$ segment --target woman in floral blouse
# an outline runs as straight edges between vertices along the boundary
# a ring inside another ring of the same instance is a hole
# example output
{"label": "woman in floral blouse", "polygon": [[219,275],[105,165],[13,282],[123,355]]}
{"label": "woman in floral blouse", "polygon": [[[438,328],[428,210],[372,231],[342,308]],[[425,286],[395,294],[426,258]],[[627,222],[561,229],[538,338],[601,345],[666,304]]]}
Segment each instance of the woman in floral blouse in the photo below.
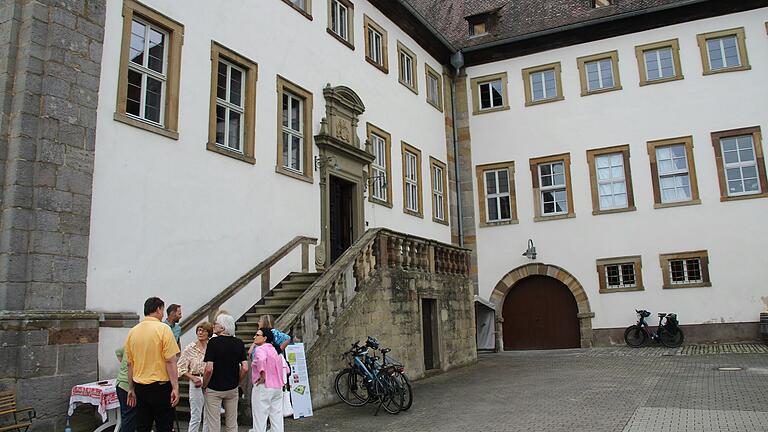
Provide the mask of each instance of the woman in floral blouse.
{"label": "woman in floral blouse", "polygon": [[[179,377],[186,377],[189,381],[189,399],[191,414],[190,413],[189,432],[197,432],[201,421],[205,404],[203,392],[202,391],[203,375],[205,367],[203,360],[209,339],[213,333],[213,327],[209,322],[205,322],[198,325],[196,329],[197,340],[187,345],[181,354],[177,364]],[[203,424],[203,432],[207,432],[207,425]]]}

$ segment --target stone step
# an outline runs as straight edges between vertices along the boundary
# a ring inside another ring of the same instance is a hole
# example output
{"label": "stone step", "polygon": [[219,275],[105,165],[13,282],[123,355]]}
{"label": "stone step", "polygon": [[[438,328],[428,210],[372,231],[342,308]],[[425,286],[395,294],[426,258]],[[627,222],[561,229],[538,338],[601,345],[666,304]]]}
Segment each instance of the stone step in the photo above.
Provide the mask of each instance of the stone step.
{"label": "stone step", "polygon": [[257,321],[263,315],[267,314],[272,315],[275,319],[287,309],[287,307],[283,306],[268,307],[263,305],[256,305],[249,312],[245,314],[247,321]]}
{"label": "stone step", "polygon": [[305,291],[312,283],[312,281],[292,281],[289,280],[281,282],[275,289],[277,290],[290,291]]}
{"label": "stone step", "polygon": [[274,289],[263,299],[292,299],[294,300],[298,298],[302,295],[304,291],[296,290],[290,290]]}
{"label": "stone step", "polygon": [[258,306],[271,307],[282,307],[287,308],[295,302],[295,299],[288,298],[284,298],[266,297],[264,305],[260,305]]}
{"label": "stone step", "polygon": [[296,281],[303,280],[313,282],[322,275],[322,272],[305,272],[307,273],[299,272],[293,272],[288,275],[287,280]]}

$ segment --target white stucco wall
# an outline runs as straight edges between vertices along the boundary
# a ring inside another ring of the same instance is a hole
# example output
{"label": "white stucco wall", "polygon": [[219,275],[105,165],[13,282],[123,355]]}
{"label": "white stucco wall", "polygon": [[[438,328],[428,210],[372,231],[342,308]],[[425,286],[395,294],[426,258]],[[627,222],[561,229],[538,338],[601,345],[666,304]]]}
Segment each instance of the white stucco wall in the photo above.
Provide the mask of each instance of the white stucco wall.
{"label": "white stucco wall", "polygon": [[[322,90],[326,84],[347,86],[356,91],[366,105],[357,133],[364,142],[368,121],[392,134],[392,209],[365,202],[368,227],[385,226],[404,232],[450,242],[449,227],[431,222],[429,156],[446,162],[444,115],[426,102],[424,60],[439,72],[440,64],[366,1],[355,1],[355,51],[351,50],[326,33],[327,2],[314,0],[312,22],[281,1],[212,0],[178,1],[149,0],[142,2],[184,25],[180,89],[179,140],[174,140],[114,121],[122,25],[121,0],[108,0],[97,124],[88,277],[87,308],[94,311],[141,311],[144,299],[157,294],[168,303],[181,303],[187,315],[298,234],[319,237],[320,211],[318,172],[313,185],[276,173],[276,75],[280,75],[314,93],[313,132],[318,133],[325,108]],[[207,150],[210,85],[210,49],[212,39],[258,63],[255,166]],[[403,213],[400,144],[401,139],[422,150],[424,220]],[[364,60],[363,14],[367,14],[388,31],[390,73],[384,74]],[[418,96],[398,82],[396,48],[398,39],[417,54]],[[238,316],[259,299],[260,285],[258,279],[225,308]],[[295,255],[286,268],[271,273],[274,285],[289,271],[300,269],[300,255]]]}
{"label": "white stucco wall", "polygon": [[[533,239],[539,253],[538,262],[559,265],[574,275],[583,286],[595,315],[593,328],[624,327],[634,320],[633,308],[677,312],[683,323],[757,321],[763,305],[759,297],[767,291],[768,259],[764,253],[768,229],[764,219],[768,213],[768,199],[721,202],[710,132],[760,125],[764,135],[768,128],[768,38],[766,34],[767,8],[697,21],[531,55],[470,68],[467,79],[507,71],[510,110],[470,116],[473,165],[514,160],[519,225],[477,228],[480,295],[487,299],[504,274],[530,261],[520,255],[526,248],[527,239]],[[654,210],[647,141],[692,135],[701,205]],[[593,216],[586,150],[626,144],[630,145],[630,163],[637,211]],[[534,223],[533,198],[529,159],[570,152],[575,218]],[[747,49],[752,70],[704,76],[696,34],[744,26]],[[640,87],[634,46],[678,38],[684,80]],[[658,254],[707,249],[712,287],[670,290],[663,290]],[[622,90],[582,97],[576,58],[618,49]],[[645,291],[599,294],[595,259],[641,254]],[[526,107],[521,69],[559,61],[562,65],[563,101]],[[475,218],[480,216],[475,202]]]}

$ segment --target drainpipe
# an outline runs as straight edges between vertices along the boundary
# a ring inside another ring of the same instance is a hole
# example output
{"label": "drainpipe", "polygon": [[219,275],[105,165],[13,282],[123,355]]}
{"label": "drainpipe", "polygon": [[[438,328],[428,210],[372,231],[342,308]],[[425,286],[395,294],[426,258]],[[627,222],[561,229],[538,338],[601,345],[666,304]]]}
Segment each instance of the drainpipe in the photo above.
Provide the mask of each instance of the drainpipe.
{"label": "drainpipe", "polygon": [[454,166],[455,174],[455,185],[457,193],[457,228],[459,236],[459,246],[463,248],[464,244],[462,202],[460,184],[459,153],[457,125],[456,94],[456,84],[460,71],[464,64],[464,58],[461,50],[454,52],[450,59],[451,64],[454,68],[455,72],[454,76],[451,80],[452,121],[453,135]]}

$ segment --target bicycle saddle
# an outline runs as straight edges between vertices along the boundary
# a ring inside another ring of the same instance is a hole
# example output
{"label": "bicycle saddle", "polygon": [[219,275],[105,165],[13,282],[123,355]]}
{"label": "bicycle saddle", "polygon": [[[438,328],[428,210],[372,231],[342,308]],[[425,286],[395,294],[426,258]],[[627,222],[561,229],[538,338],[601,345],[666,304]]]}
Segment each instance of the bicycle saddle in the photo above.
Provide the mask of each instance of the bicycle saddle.
{"label": "bicycle saddle", "polygon": [[664,317],[667,316],[667,313],[658,313],[659,318],[660,317]]}
{"label": "bicycle saddle", "polygon": [[383,354],[385,354],[391,352],[391,349],[389,348],[384,348],[380,350]]}

